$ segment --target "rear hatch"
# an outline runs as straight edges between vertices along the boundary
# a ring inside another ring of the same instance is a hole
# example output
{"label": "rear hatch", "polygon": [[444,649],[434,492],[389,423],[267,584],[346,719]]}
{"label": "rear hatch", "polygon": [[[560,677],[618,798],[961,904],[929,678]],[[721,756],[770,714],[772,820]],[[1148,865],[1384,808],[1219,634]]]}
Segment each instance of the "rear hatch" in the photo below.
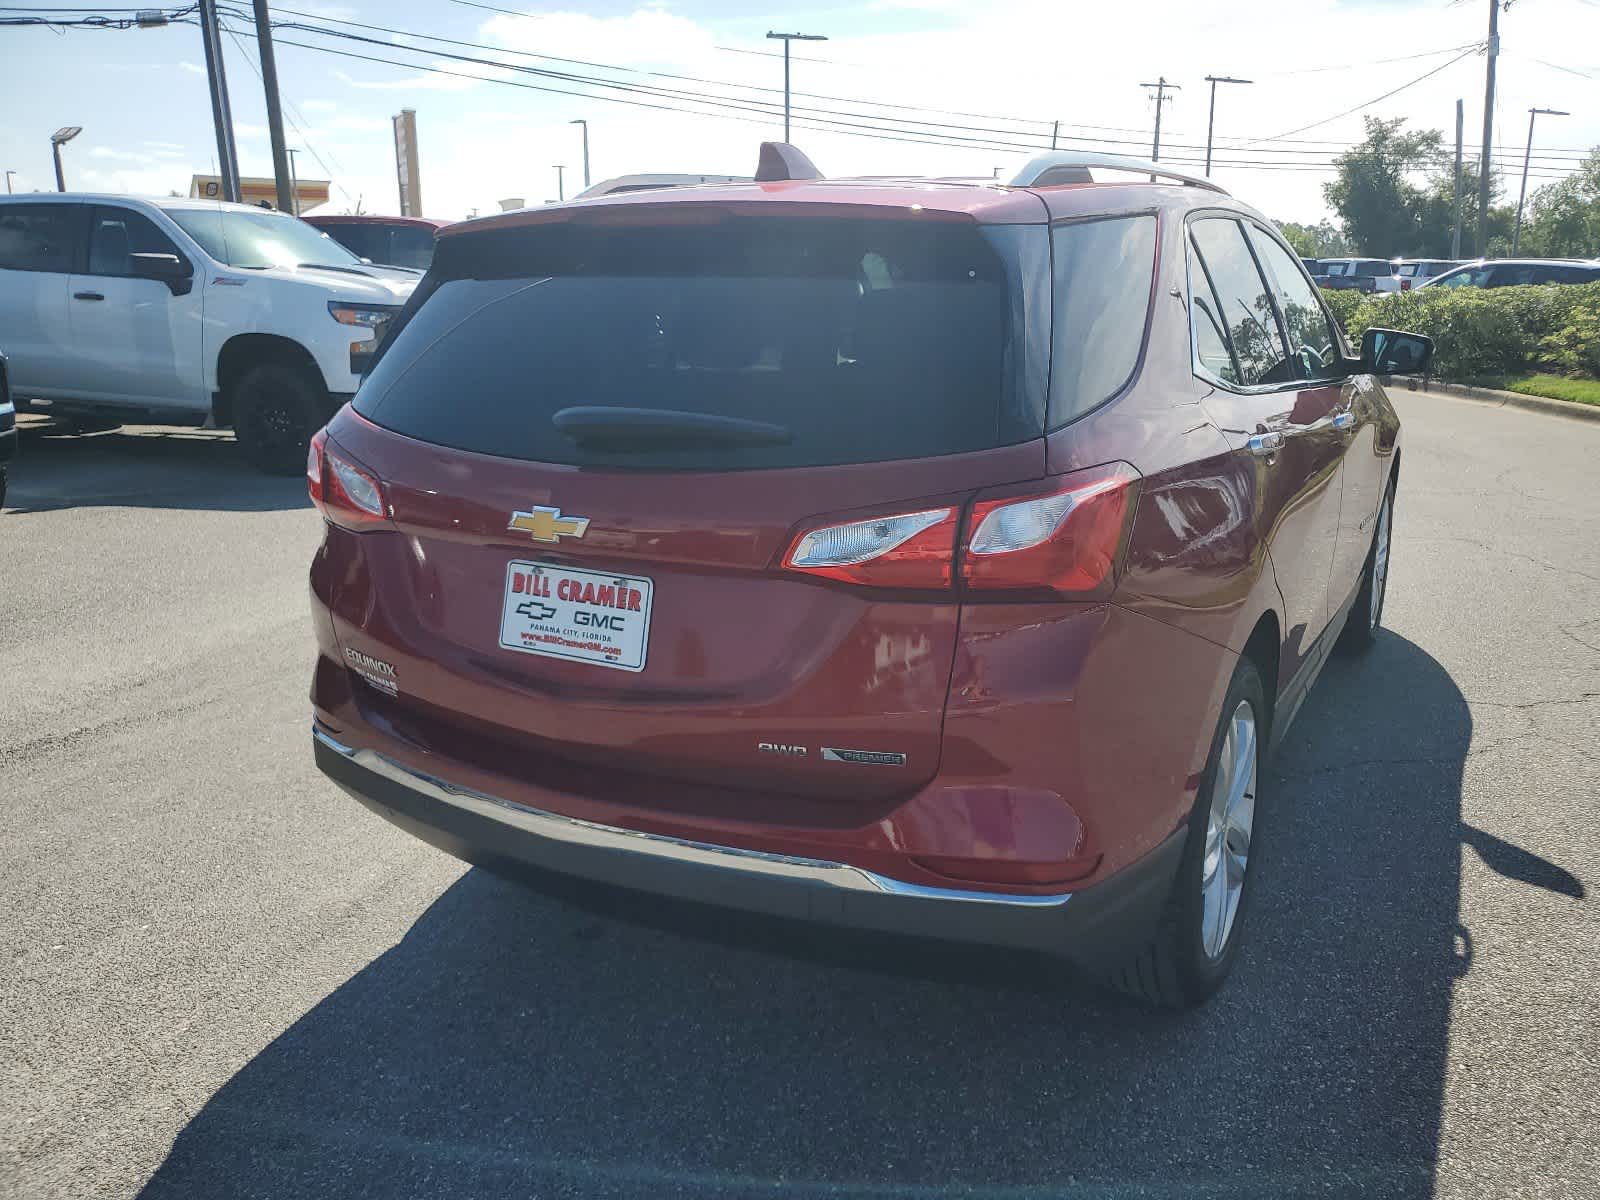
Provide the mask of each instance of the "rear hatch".
{"label": "rear hatch", "polygon": [[[443,237],[433,269],[352,405],[330,426],[328,446],[382,487],[390,523],[350,535],[360,554],[334,616],[344,648],[394,665],[393,688],[364,686],[368,704],[399,715],[419,740],[489,739],[534,782],[582,763],[593,770],[820,796],[882,797],[916,788],[934,775],[960,611],[952,588],[916,558],[926,538],[953,540],[963,501],[978,489],[1042,475],[1048,260],[1045,228],[873,213],[804,219],[675,206],[673,224],[599,228],[560,224]],[[869,569],[850,566],[850,538],[902,537],[905,545]],[[798,560],[843,563],[811,571],[790,564],[805,533],[824,527]]]}

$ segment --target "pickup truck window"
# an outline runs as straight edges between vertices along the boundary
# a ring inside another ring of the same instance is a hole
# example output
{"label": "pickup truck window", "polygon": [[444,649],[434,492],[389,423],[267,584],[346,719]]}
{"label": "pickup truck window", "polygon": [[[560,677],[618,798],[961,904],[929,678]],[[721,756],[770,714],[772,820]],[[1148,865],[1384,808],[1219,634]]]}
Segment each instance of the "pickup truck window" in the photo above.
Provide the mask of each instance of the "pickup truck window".
{"label": "pickup truck window", "polygon": [[130,277],[134,275],[129,255],[137,253],[179,253],[177,247],[145,215],[129,209],[102,206],[95,208],[90,237],[88,274],[101,276]]}
{"label": "pickup truck window", "polygon": [[331,238],[297,218],[264,210],[257,212],[236,209],[176,208],[167,210],[169,216],[215,260],[239,269],[260,269],[316,264],[359,268],[360,259]]}
{"label": "pickup truck window", "polygon": [[81,208],[77,205],[53,204],[7,204],[0,208],[0,269],[67,273],[73,270],[75,228]]}

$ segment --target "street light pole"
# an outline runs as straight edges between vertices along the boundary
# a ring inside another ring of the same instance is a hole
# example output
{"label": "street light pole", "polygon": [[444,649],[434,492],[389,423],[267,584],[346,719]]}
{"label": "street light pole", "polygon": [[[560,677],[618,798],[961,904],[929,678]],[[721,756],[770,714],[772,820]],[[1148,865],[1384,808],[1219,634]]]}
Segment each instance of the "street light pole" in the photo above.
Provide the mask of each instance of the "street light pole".
{"label": "street light pole", "polygon": [[790,56],[791,42],[795,40],[810,41],[825,41],[829,39],[824,35],[815,35],[800,33],[782,33],[769,31],[766,36],[769,40],[782,40],[784,45],[784,142],[789,143],[791,139],[790,130]]}
{"label": "street light pole", "polygon": [[558,164],[553,167],[557,173],[558,195],[558,202],[564,202],[564,164]]}
{"label": "street light pole", "polygon": [[589,133],[586,119],[575,119],[568,123],[582,126],[583,176],[583,185],[586,190],[590,187],[590,172]]}
{"label": "street light pole", "polygon": [[1517,255],[1520,244],[1520,238],[1526,194],[1535,119],[1537,115],[1567,116],[1572,114],[1564,111],[1545,108],[1531,108],[1527,143],[1513,240],[1512,252],[1513,258]]}
{"label": "street light pole", "polygon": [[16,174],[16,170],[5,170],[7,194],[12,194],[13,190],[12,183],[12,177]]}
{"label": "street light pole", "polygon": [[66,192],[60,149],[62,145],[79,135],[83,127],[63,127],[52,134],[50,139],[52,147],[53,160],[58,192]]}
{"label": "street light pole", "polygon": [[1216,88],[1218,83],[1239,84],[1252,84],[1254,81],[1239,78],[1210,76],[1204,78],[1211,84],[1210,95],[1210,103],[1205,163],[1205,174],[1208,178],[1211,172],[1212,152],[1215,112]]}

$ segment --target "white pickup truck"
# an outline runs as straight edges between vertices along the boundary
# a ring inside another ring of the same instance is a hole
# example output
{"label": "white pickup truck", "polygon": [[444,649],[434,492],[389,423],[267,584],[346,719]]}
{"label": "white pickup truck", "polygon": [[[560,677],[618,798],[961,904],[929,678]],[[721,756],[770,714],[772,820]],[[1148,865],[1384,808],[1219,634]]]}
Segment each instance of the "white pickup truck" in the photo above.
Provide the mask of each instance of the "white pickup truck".
{"label": "white pickup truck", "polygon": [[357,387],[362,368],[421,276],[417,271],[370,265],[300,219],[264,209],[205,200],[48,193],[0,197],[0,345],[9,357],[10,385],[19,411],[45,411],[70,417],[232,427],[245,455],[262,470],[287,474],[303,469],[309,437]]}

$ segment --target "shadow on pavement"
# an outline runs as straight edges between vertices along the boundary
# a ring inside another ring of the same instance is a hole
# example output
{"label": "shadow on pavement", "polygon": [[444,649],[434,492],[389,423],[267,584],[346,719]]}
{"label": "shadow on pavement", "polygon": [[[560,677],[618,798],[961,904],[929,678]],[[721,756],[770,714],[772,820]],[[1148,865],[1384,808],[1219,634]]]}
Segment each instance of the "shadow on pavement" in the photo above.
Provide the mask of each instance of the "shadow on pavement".
{"label": "shadow on pavement", "polygon": [[19,451],[10,465],[10,483],[6,503],[7,516],[94,506],[227,511],[274,511],[310,506],[303,478],[265,476],[248,463],[228,432],[173,427],[129,426],[105,432],[73,433],[35,417],[19,424]]}
{"label": "shadow on pavement", "polygon": [[227,1082],[181,1134],[143,1196],[316,1197],[875,1195],[1427,1196],[1432,1192],[1453,981],[1471,968],[1471,937],[1457,922],[1462,839],[1509,876],[1570,894],[1578,882],[1559,868],[1460,825],[1461,774],[1473,730],[1467,706],[1446,671],[1415,644],[1387,633],[1362,662],[1332,662],[1275,762],[1249,937],[1234,979],[1204,1011],[1175,1015],[1133,1010],[1083,985],[1061,986],[1029,959],[851,938],[613,896],[578,908],[472,870],[442,896],[398,944],[326,998]]}

